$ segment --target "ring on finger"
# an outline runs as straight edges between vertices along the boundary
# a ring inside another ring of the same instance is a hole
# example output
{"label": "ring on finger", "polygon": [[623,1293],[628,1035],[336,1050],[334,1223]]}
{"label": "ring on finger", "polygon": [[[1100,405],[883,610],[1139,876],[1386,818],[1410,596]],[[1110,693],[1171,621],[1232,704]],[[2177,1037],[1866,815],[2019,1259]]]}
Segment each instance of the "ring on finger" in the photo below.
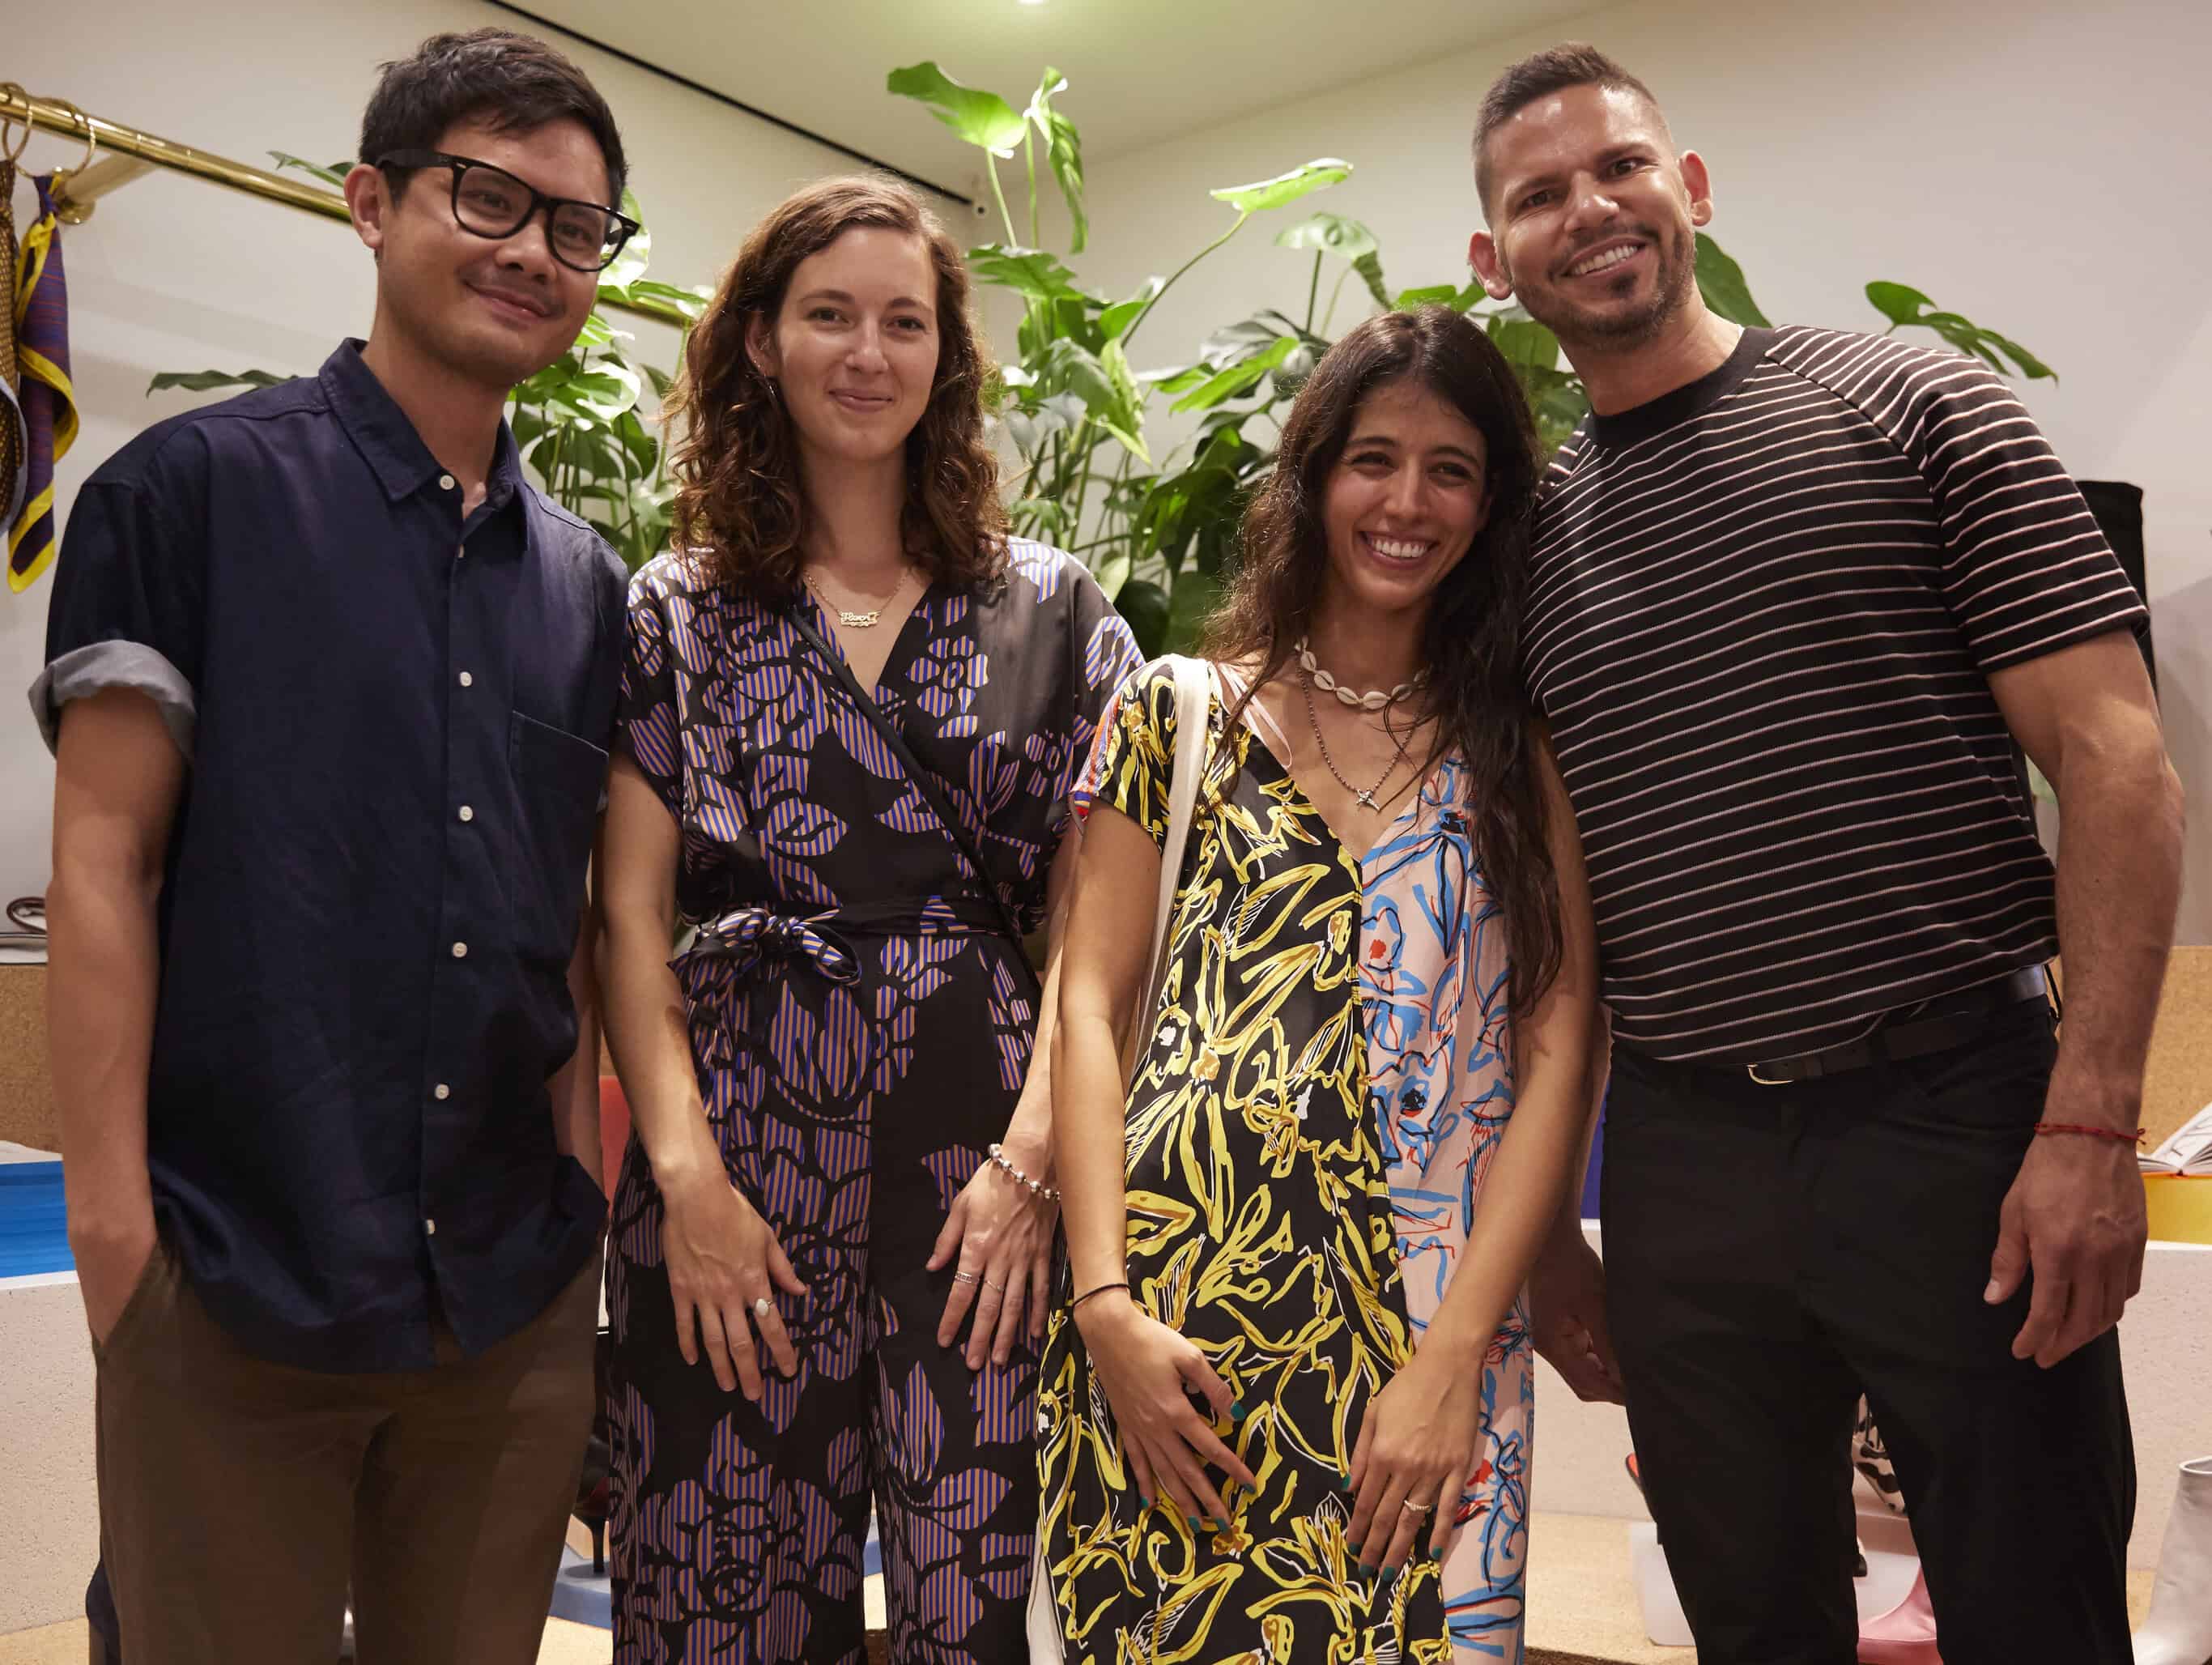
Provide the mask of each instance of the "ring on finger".
{"label": "ring on finger", "polygon": [[1433,1501],[1425,1503],[1408,1498],[1401,1501],[1400,1507],[1404,1512],[1418,1516],[1425,1516],[1435,1508]]}
{"label": "ring on finger", "polygon": [[764,1320],[774,1310],[774,1303],[768,1297],[761,1297],[756,1298],[751,1304],[751,1310],[756,1318]]}
{"label": "ring on finger", "polygon": [[952,1275],[954,1282],[972,1283],[979,1280],[981,1274],[973,1272],[957,1272]]}
{"label": "ring on finger", "polygon": [[982,1280],[985,1286],[996,1291],[1003,1292],[1007,1285],[1003,1283],[994,1283],[986,1277]]}

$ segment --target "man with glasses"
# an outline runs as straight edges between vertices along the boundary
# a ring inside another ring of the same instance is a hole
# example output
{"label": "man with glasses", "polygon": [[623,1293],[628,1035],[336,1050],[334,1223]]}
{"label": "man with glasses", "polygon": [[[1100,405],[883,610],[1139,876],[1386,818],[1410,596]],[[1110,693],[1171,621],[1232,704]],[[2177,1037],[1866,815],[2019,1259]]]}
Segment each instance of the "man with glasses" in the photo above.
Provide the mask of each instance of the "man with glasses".
{"label": "man with glasses", "polygon": [[344,191],[378,275],[369,339],[343,343],[316,374],[161,422],[99,468],[75,502],[51,608],[47,662],[31,701],[58,757],[48,1019],[75,1251],[96,1355],[103,1549],[129,1665],[239,1665],[333,1658],[349,1580],[362,1658],[492,1665],[534,1660],[592,1417],[599,1231],[597,1075],[585,890],[618,674],[624,574],[600,538],[529,485],[501,413],[509,389],[569,349],[594,301],[597,274],[636,227],[617,210],[626,169],[611,112],[574,65],[537,40],[490,29],[435,38],[382,73]]}

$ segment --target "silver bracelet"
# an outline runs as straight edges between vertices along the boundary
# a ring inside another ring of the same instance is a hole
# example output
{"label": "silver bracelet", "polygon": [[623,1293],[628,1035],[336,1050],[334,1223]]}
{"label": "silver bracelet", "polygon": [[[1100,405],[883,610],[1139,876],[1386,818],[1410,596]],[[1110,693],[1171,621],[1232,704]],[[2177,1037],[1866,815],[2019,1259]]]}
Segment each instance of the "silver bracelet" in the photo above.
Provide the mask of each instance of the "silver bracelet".
{"label": "silver bracelet", "polygon": [[1027,1188],[1032,1195],[1046,1202],[1058,1204],[1062,1194],[1059,1189],[1029,1176],[1006,1156],[1002,1145],[994,1142],[988,1147],[990,1162],[1015,1181]]}

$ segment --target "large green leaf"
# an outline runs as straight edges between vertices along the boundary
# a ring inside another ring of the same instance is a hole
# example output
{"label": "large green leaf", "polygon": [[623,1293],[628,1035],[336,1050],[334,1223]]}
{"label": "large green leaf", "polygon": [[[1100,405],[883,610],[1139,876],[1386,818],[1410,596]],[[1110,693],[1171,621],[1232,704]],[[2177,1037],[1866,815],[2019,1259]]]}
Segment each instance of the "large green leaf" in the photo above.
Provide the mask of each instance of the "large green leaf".
{"label": "large green leaf", "polygon": [[1191,568],[1178,574],[1170,597],[1165,644],[1167,651],[1188,653],[1197,646],[1205,622],[1221,600],[1222,586],[1213,574]]}
{"label": "large green leaf", "polygon": [[1445,305],[1463,315],[1488,298],[1480,282],[1474,282],[1457,290],[1449,284],[1410,289],[1401,292],[1388,304],[1392,310],[1404,311],[1431,304]]}
{"label": "large green leaf", "polygon": [[1210,195],[1247,214],[1285,207],[1317,190],[1341,182],[1353,172],[1352,164],[1337,158],[1320,158],[1270,179],[1212,190]]}
{"label": "large green leaf", "polygon": [[1867,297],[1885,316],[1899,325],[1917,325],[1923,313],[1935,309],[1935,303],[1923,293],[1902,284],[1875,280],[1864,286]]}
{"label": "large green leaf", "polygon": [[1079,133],[1073,121],[1052,107],[1051,97],[1067,88],[1066,79],[1056,69],[1046,67],[1037,91],[1024,115],[1046,141],[1049,161],[1066,203],[1071,220],[1071,253],[1081,253],[1086,246],[1088,224],[1085,200],[1085,183]]}
{"label": "large green leaf", "polygon": [[1170,608],[1169,594],[1160,586],[1147,580],[1130,580],[1122,586],[1115,599],[1116,608],[1128,625],[1141,653],[1149,659],[1164,652],[1168,635]]}
{"label": "large green leaf", "polygon": [[1178,399],[1170,408],[1174,413],[1211,408],[1240,394],[1259,382],[1270,371],[1285,363],[1303,343],[1297,336],[1277,337],[1267,349],[1218,371]]}
{"label": "large green leaf", "polygon": [[687,321],[695,323],[704,315],[714,293],[709,286],[679,286],[642,277],[628,284],[625,298],[634,303],[649,306],[657,303],[680,315]]}
{"label": "large green leaf", "polygon": [[169,388],[179,388],[194,392],[204,392],[225,386],[266,387],[277,386],[290,379],[258,369],[251,368],[236,372],[208,370],[194,373],[159,373],[151,379],[145,396]]}
{"label": "large green leaf", "polygon": [[1389,307],[1389,302],[1380,262],[1379,243],[1368,227],[1346,216],[1326,211],[1318,211],[1276,236],[1277,246],[1297,249],[1311,249],[1341,258],[1352,264],[1379,305]]}
{"label": "large green leaf", "polygon": [[1449,304],[1454,299],[1456,292],[1451,284],[1412,288],[1400,292],[1390,304],[1393,310],[1409,311],[1425,305],[1437,304]]}
{"label": "large green leaf", "polygon": [[1133,563],[1133,553],[1125,544],[1105,550],[1095,559],[1091,570],[1101,590],[1110,602],[1117,597],[1130,577]]}
{"label": "large green leaf", "polygon": [[1288,248],[1320,250],[1349,261],[1379,250],[1378,241],[1368,228],[1346,216],[1319,210],[1307,218],[1281,231],[1274,240],[1277,246]]}
{"label": "large green leaf", "polygon": [[1099,315],[1099,325],[1107,341],[1117,341],[1164,288],[1164,278],[1156,275],[1150,277],[1132,299],[1107,307]]}
{"label": "large green leaf", "polygon": [[1388,311],[1391,305],[1378,251],[1361,254],[1352,261],[1353,269],[1360,275],[1370,295],[1379,307]]}
{"label": "large green leaf", "polygon": [[1115,392],[1115,407],[1111,415],[1101,420],[1124,447],[1148,467],[1153,462],[1142,436],[1142,410],[1146,395],[1136,380],[1120,340],[1109,340],[1097,356]]}
{"label": "large green leaf", "polygon": [[520,403],[540,405],[555,425],[589,428],[611,423],[635,406],[642,391],[640,374],[626,363],[611,360],[597,361],[587,368],[580,368],[574,357],[568,357],[533,377],[516,390],[515,397]]}
{"label": "large green leaf", "polygon": [[1004,159],[1013,156],[1025,130],[1024,118],[996,94],[964,86],[945,75],[933,61],[925,62],[891,71],[885,84],[890,94],[911,98],[927,106],[939,120],[965,141]]}
{"label": "large green leaf", "polygon": [[969,250],[968,258],[971,272],[978,281],[1015,290],[1034,300],[1048,301],[1065,297],[1100,301],[1077,285],[1074,274],[1057,256],[1048,252],[992,244]]}
{"label": "large green leaf", "polygon": [[1707,307],[1720,317],[1745,326],[1770,327],[1769,320],[1752,298],[1741,267],[1708,235],[1699,231],[1696,235],[1695,275]]}
{"label": "large green leaf", "polygon": [[1870,302],[1892,321],[1892,328],[1915,326],[1930,328],[1957,349],[1983,360],[2001,374],[2023,375],[2029,379],[2057,379],[2055,372],[2027,349],[1992,331],[1986,330],[1960,314],[1938,309],[1929,295],[1904,284],[1878,281],[1866,284],[1865,292]]}
{"label": "large green leaf", "polygon": [[1510,363],[1543,369],[1556,368],[1560,349],[1555,335],[1543,325],[1525,318],[1516,319],[1500,314],[1490,319],[1486,326],[1489,336]]}

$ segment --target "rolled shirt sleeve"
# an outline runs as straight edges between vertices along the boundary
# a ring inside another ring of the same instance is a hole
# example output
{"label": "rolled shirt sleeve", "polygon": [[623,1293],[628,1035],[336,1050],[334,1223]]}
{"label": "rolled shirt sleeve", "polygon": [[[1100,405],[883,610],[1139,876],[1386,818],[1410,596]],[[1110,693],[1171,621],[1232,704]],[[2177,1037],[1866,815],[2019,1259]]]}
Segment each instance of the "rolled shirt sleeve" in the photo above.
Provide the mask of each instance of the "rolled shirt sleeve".
{"label": "rolled shirt sleeve", "polygon": [[48,617],[46,665],[28,690],[33,717],[50,750],[57,746],[63,712],[74,701],[118,687],[139,692],[152,701],[185,760],[193,756],[203,628],[204,539],[179,531],[206,524],[196,500],[189,436],[180,435],[149,455],[136,443],[102,467],[81,491],[69,519]]}

